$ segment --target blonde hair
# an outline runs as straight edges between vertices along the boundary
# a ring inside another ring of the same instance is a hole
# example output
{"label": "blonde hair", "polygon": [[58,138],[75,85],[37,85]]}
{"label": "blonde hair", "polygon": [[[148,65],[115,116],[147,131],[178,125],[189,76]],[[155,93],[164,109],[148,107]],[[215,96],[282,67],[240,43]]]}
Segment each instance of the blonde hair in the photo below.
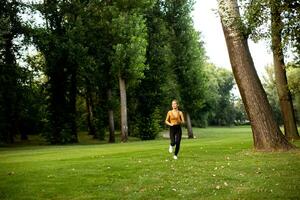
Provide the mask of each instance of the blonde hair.
{"label": "blonde hair", "polygon": [[176,102],[177,106],[179,106],[178,100],[177,99],[173,99],[172,101],[173,102],[171,103]]}

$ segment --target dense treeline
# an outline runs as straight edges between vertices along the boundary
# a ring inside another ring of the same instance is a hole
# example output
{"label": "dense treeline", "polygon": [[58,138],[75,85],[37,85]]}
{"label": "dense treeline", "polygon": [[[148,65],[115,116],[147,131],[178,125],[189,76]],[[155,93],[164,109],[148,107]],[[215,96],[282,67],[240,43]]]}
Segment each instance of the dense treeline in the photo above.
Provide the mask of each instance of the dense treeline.
{"label": "dense treeline", "polygon": [[[105,133],[109,130],[109,142],[115,142],[115,130],[120,128],[122,141],[126,141],[129,134],[145,140],[154,139],[162,128],[165,115],[170,106],[170,101],[175,98],[181,102],[181,108],[186,114],[189,120],[187,125],[206,126],[210,123],[218,125],[229,125],[234,123],[235,118],[226,119],[227,114],[219,115],[220,103],[231,113],[234,109],[233,101],[230,100],[230,91],[234,85],[231,73],[207,63],[204,49],[199,33],[194,30],[191,15],[193,1],[157,1],[153,0],[133,1],[61,1],[57,0],[31,4],[20,1],[7,1],[1,8],[1,28],[1,79],[1,143],[12,143],[15,136],[21,134],[23,139],[27,139],[27,134],[41,134],[52,144],[77,142],[77,131],[87,131],[96,138],[105,139]],[[18,47],[34,45],[37,50],[37,54],[31,54],[20,62],[23,51]],[[191,129],[188,136],[193,137]]]}
{"label": "dense treeline", "polygon": [[[0,20],[1,27],[0,38],[1,49],[0,98],[0,143],[12,143],[17,135],[26,140],[28,134],[42,134],[48,142],[53,144],[74,143],[78,141],[77,131],[86,131],[95,138],[104,140],[108,131],[108,142],[115,142],[115,129],[120,130],[122,141],[127,141],[129,135],[138,137],[144,140],[154,139],[164,126],[163,122],[172,99],[178,99],[187,119],[188,136],[193,137],[191,126],[224,125],[232,125],[236,123],[243,123],[247,118],[241,101],[235,99],[231,92],[235,82],[231,72],[208,63],[199,33],[194,29],[191,14],[193,1],[189,0],[180,1],[168,0],[113,1],[107,0],[38,1],[31,3],[24,1],[10,0],[1,5]],[[34,46],[38,51],[24,58],[24,47]]]}

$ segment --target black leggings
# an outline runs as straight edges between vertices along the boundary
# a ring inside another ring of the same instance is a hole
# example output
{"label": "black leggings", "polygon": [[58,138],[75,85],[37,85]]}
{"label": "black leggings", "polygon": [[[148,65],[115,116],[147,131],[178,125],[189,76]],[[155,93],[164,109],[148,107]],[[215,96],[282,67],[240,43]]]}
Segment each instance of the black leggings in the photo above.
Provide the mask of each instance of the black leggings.
{"label": "black leggings", "polygon": [[170,135],[171,145],[172,147],[176,145],[175,149],[175,153],[174,153],[177,157],[178,151],[179,153],[181,139],[182,135],[182,130],[180,125],[172,125],[174,126],[170,126]]}

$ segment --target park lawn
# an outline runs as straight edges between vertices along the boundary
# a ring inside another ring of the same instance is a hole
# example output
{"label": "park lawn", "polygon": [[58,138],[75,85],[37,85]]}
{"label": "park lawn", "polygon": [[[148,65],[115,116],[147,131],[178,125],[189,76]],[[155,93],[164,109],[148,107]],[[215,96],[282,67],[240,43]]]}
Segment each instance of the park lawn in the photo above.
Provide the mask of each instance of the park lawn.
{"label": "park lawn", "polygon": [[[168,150],[169,141],[165,139],[144,142],[138,141],[114,144],[72,145],[62,146],[26,146],[11,148],[0,148],[0,199],[18,200],[35,199],[71,200],[102,199],[245,199],[300,199],[300,150],[295,150],[288,152],[271,152],[265,153],[253,151],[251,131],[249,127],[234,127],[230,128],[219,128],[193,129],[197,139],[183,139],[178,161],[173,159]],[[295,145],[300,146],[300,142],[296,141]]]}

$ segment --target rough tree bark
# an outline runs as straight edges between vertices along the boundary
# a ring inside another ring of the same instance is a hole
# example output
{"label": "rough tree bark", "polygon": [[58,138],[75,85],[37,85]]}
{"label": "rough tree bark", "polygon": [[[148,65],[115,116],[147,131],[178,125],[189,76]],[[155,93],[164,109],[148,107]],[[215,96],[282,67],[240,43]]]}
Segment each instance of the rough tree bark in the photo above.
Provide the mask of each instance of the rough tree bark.
{"label": "rough tree bark", "polygon": [[189,113],[186,113],[186,119],[188,134],[188,138],[190,139],[194,138],[193,133],[191,121]]}
{"label": "rough tree bark", "polygon": [[119,83],[120,93],[121,111],[121,140],[122,142],[126,142],[128,139],[128,133],[127,116],[127,111],[126,88],[125,79],[122,78],[120,74],[119,77]]}
{"label": "rough tree bark", "polygon": [[243,33],[243,28],[238,7],[237,0],[219,0],[218,3],[220,16],[231,64],[234,76],[237,84],[249,119],[251,124],[254,142],[254,146],[256,150],[270,151],[277,150],[288,150],[295,147],[287,141],[278,126],[273,116],[270,104],[268,102],[266,94],[259,79],[248,47],[247,38]]}
{"label": "rough tree bark", "polygon": [[281,39],[282,31],[283,24],[281,18],[280,5],[281,5],[280,1],[276,1],[272,0],[270,5],[271,7],[271,27],[272,47],[274,67],[276,86],[279,98],[282,116],[283,118],[285,135],[288,140],[299,139],[299,136],[296,124],[295,116],[290,90],[289,92],[288,86],[285,67],[284,58]]}

